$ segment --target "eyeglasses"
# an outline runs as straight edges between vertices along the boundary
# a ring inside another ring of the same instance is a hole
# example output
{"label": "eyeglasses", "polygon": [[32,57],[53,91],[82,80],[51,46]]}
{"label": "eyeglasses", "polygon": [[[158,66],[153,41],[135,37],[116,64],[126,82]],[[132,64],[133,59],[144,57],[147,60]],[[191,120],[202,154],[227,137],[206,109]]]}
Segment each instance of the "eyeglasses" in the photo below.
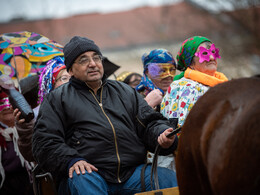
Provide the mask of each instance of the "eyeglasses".
{"label": "eyeglasses", "polygon": [[90,64],[91,60],[92,59],[96,64],[100,64],[101,63],[103,58],[101,57],[103,56],[97,55],[96,55],[92,57],[82,56],[82,58],[80,58],[78,62],[75,62],[78,64],[84,66],[88,66]]}
{"label": "eyeglasses", "polygon": [[66,83],[68,82],[71,77],[72,76],[66,75],[64,75],[56,79],[56,83],[58,80],[61,80],[61,82]]}

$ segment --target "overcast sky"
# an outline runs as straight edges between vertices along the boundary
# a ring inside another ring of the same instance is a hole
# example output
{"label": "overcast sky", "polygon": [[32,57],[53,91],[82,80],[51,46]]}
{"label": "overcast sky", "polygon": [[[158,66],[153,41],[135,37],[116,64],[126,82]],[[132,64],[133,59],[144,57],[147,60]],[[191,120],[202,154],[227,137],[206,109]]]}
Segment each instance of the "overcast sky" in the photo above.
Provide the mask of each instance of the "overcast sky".
{"label": "overcast sky", "polygon": [[[0,9],[1,16],[0,18],[0,22],[7,22],[15,18],[23,18],[27,20],[34,20],[46,18],[62,18],[71,16],[77,14],[90,13],[97,12],[104,13],[129,10],[135,8],[143,6],[156,6],[164,4],[172,4],[177,3],[183,0],[0,0],[1,4]],[[209,6],[213,9],[217,7],[206,2],[210,2],[207,0],[192,0],[203,5],[207,4]]]}

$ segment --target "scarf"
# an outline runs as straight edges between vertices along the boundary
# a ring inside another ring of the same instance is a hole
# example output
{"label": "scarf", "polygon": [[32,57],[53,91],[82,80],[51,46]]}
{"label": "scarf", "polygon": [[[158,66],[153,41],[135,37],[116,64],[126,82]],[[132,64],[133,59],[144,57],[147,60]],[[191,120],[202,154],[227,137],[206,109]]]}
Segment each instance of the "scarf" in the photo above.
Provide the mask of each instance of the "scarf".
{"label": "scarf", "polygon": [[177,61],[177,69],[181,71],[187,70],[185,69],[190,66],[191,62],[196,51],[200,44],[204,42],[211,42],[208,38],[200,36],[193,36],[193,37],[186,39],[182,44],[179,52],[178,53],[176,57]]}
{"label": "scarf", "polygon": [[14,145],[14,149],[21,162],[22,166],[25,166],[25,164],[27,168],[31,168],[30,164],[26,161],[25,160],[19,150],[18,145],[18,139],[19,137],[17,131],[15,127],[9,127],[4,129],[0,128],[1,145],[0,146],[0,174],[2,178],[2,180],[0,184],[0,188],[1,188],[4,182],[5,178],[5,172],[2,163],[2,149],[6,150],[6,142],[8,141],[12,141]]}
{"label": "scarf", "polygon": [[214,87],[215,85],[228,81],[227,77],[222,73],[216,71],[214,76],[211,76],[207,74],[203,73],[199,71],[193,70],[189,68],[188,67],[184,74],[184,77],[190,79],[194,81],[196,81],[204,85],[211,86],[209,87]]}
{"label": "scarf", "polygon": [[[140,84],[136,87],[136,89],[139,93],[142,92],[144,96],[146,96],[153,90],[157,88],[153,83],[148,77],[145,73],[141,79],[141,80]],[[158,90],[162,91],[161,89]]]}
{"label": "scarf", "polygon": [[[143,69],[143,76],[140,83],[139,84],[136,88],[136,89],[138,92],[142,92],[145,96],[149,94],[148,93],[157,88],[153,83],[148,77],[146,74],[147,69],[148,71],[148,66],[151,64],[159,64],[168,63],[173,64],[176,68],[176,64],[174,59],[172,55],[168,50],[164,49],[153,49],[148,55],[147,53],[143,54],[142,59],[144,71]],[[158,89],[164,94],[164,91],[159,88]]]}
{"label": "scarf", "polygon": [[177,80],[182,79],[180,78],[184,77],[184,72],[182,72],[178,75],[175,75],[174,77],[174,81]]}
{"label": "scarf", "polygon": [[143,70],[144,74],[148,68],[148,65],[156,63],[154,64],[168,63],[173,64],[176,68],[176,64],[174,59],[172,55],[168,50],[164,49],[153,49],[148,55],[147,53],[143,54],[142,59],[144,71]]}

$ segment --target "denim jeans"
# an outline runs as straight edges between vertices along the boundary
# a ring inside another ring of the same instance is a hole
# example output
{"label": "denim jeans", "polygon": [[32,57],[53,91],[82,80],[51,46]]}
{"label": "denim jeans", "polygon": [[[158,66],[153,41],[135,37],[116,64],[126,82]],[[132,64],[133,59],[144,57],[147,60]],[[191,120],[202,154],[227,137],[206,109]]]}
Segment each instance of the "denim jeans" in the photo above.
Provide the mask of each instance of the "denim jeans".
{"label": "denim jeans", "polygon": [[[116,195],[114,194],[127,195],[134,194],[142,191],[141,184],[141,170],[144,165],[139,165],[136,169],[131,177],[126,181],[122,183],[116,184],[106,182],[97,172],[87,173],[87,172],[83,175],[77,175],[74,171],[73,178],[68,178],[68,184],[70,191],[72,195],[80,194],[81,195],[85,194],[92,195]],[[158,173],[158,177],[160,189],[174,187],[178,186],[177,185],[176,173],[173,171],[166,168],[158,167],[157,169]],[[151,165],[146,166],[144,181],[145,180],[146,191],[152,190],[150,185]],[[154,183],[153,188],[154,190]]]}

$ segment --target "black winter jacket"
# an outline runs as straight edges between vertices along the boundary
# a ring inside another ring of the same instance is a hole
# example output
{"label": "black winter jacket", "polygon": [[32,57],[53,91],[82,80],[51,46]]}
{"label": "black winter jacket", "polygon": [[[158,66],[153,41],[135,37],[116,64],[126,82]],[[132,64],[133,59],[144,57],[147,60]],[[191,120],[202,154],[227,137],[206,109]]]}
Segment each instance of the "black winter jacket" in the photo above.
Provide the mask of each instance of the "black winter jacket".
{"label": "black winter jacket", "polygon": [[[49,171],[57,177],[68,177],[67,171],[69,162],[76,158],[83,158],[88,162],[98,168],[98,172],[107,182],[118,183],[126,181],[131,175],[137,166],[145,162],[147,150],[154,152],[157,142],[158,134],[170,127],[170,122],[159,113],[154,111],[146,102],[141,95],[129,86],[123,83],[115,81],[103,79],[103,83],[96,96],[90,88],[83,82],[72,77],[69,83],[65,84],[48,94],[41,105],[37,121],[34,128],[33,143],[33,154],[36,160],[45,171]],[[162,154],[166,155],[173,152],[177,146],[177,141],[175,141],[172,147],[166,150],[162,150]]]}

